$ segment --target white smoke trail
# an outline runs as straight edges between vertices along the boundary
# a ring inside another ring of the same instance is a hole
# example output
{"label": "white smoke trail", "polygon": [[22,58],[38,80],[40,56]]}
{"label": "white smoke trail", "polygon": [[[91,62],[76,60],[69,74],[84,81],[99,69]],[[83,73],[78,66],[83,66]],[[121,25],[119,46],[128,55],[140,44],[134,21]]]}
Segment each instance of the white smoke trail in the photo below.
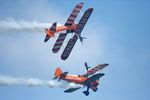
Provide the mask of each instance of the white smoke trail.
{"label": "white smoke trail", "polygon": [[0,86],[21,86],[36,87],[48,87],[53,88],[57,87],[62,88],[74,88],[81,87],[83,86],[78,84],[72,83],[66,83],[61,81],[53,80],[48,80],[50,81],[46,80],[42,80],[33,78],[28,79],[20,78],[16,78],[9,76],[0,76]]}
{"label": "white smoke trail", "polygon": [[[1,20],[0,23],[0,32],[19,32],[17,31],[22,32],[43,32],[45,28],[50,28],[52,24],[53,23],[42,23],[35,21],[30,21],[20,20],[18,21],[12,18],[8,18],[5,20]],[[57,25],[60,26],[60,24]]]}

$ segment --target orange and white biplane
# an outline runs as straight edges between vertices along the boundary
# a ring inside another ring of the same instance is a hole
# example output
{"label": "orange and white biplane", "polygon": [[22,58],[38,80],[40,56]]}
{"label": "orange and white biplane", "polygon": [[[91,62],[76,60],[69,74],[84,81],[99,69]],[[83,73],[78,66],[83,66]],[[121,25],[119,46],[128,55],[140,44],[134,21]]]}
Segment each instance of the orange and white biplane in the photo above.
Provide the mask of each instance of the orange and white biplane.
{"label": "orange and white biplane", "polygon": [[[57,26],[57,22],[54,22],[52,26],[51,25],[50,29],[45,28],[46,38],[45,36],[44,42],[46,42],[51,38],[49,37],[54,37],[56,32],[59,32],[66,31],[66,33],[64,37],[65,38],[68,32],[69,33],[75,32],[75,30],[77,26],[78,25],[74,23],[75,20],[81,9],[83,5],[83,2],[82,2],[78,4],[77,4],[70,15],[66,22],[64,26]],[[63,34],[61,32],[60,35],[62,37],[61,35]]]}
{"label": "orange and white biplane", "polygon": [[[96,92],[98,88],[97,87],[99,84],[99,78],[105,75],[103,74],[105,73],[95,73],[98,71],[109,65],[110,64],[100,64],[89,70],[87,69],[91,68],[86,64],[88,63],[85,63],[86,69],[87,70],[86,74],[82,75],[68,75],[68,72],[61,72],[63,71],[59,68],[58,67],[55,71],[55,77],[52,79],[58,79],[59,81],[62,80],[69,82],[71,82],[85,86],[87,86],[87,90],[85,91],[82,92],[87,96],[89,95],[89,89],[91,89],[95,92]],[[70,93],[75,91],[81,88],[82,87],[78,87],[74,88],[70,88],[64,91],[66,93]]]}
{"label": "orange and white biplane", "polygon": [[[84,27],[93,11],[93,8],[88,8],[84,13],[82,17],[77,24],[74,22],[78,15],[80,11],[83,6],[83,2],[82,2],[78,4],[77,4],[73,10],[69,17],[64,25],[65,26],[57,26],[57,22],[54,22],[52,26],[48,29],[46,27],[45,31],[46,35],[44,41],[45,42],[46,42],[52,37],[54,37],[56,32],[60,32],[60,33],[52,49],[53,53],[57,53],[60,49],[63,44],[64,41],[68,33],[75,33],[72,38],[69,39],[69,41],[66,46],[61,56],[62,61],[63,60],[66,60],[69,56],[75,44],[78,39],[79,39],[82,43],[83,39],[87,39],[85,37],[81,37],[81,33]],[[61,32],[66,31],[63,33]]]}

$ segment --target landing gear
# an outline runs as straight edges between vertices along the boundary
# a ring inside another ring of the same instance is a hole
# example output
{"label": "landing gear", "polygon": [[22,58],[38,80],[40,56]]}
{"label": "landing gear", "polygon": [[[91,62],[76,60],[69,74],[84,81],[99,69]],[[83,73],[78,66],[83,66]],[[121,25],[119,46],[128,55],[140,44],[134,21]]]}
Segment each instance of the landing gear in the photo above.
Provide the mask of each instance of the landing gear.
{"label": "landing gear", "polygon": [[83,91],[83,92],[87,97],[89,95],[89,91]]}
{"label": "landing gear", "polygon": [[95,92],[99,89],[97,88],[94,90],[93,91]]}
{"label": "landing gear", "polygon": [[87,91],[83,91],[83,92],[87,97],[89,94],[89,86],[87,86]]}

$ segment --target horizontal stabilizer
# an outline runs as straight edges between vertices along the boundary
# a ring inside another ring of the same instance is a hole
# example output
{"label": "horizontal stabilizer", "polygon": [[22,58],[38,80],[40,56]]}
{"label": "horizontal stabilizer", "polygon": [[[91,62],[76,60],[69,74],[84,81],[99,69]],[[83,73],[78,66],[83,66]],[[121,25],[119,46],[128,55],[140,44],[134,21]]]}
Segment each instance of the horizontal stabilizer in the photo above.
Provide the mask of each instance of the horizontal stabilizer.
{"label": "horizontal stabilizer", "polygon": [[62,78],[67,77],[65,76],[69,73],[67,72],[65,72],[61,74],[59,78],[59,82]]}
{"label": "horizontal stabilizer", "polygon": [[46,35],[44,41],[45,42],[47,42],[50,38],[50,36],[48,35]]}
{"label": "horizontal stabilizer", "polygon": [[50,30],[55,32],[56,31],[57,23],[58,22],[54,22],[50,29]]}
{"label": "horizontal stabilizer", "polygon": [[68,73],[69,72],[63,72],[60,76],[61,78],[66,76]]}
{"label": "horizontal stabilizer", "polygon": [[54,32],[55,34],[56,30],[57,23],[56,22],[54,23],[53,24],[49,30],[46,28],[45,31],[46,35],[44,41],[45,42],[47,42],[50,38],[51,37],[53,36],[54,38]]}

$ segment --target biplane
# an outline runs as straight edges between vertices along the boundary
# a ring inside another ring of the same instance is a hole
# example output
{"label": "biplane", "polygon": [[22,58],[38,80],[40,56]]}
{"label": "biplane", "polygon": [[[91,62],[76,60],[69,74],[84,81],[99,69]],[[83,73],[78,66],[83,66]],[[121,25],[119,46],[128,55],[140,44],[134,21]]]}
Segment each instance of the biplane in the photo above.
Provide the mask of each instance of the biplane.
{"label": "biplane", "polygon": [[[96,66],[93,68],[89,69],[90,67],[86,64],[88,63],[85,63],[86,71],[87,71],[86,74],[80,75],[68,75],[68,72],[61,72],[63,71],[59,68],[58,67],[55,71],[55,77],[52,79],[58,79],[59,81],[62,80],[69,82],[71,82],[85,86],[87,86],[87,90],[85,91],[82,92],[87,96],[89,95],[89,89],[91,89],[95,92],[98,90],[99,80],[103,75],[104,77],[104,73],[95,73],[98,71],[104,68],[110,64],[100,64]],[[66,93],[70,93],[75,91],[81,88],[81,87],[72,88],[72,87],[64,91]]]}
{"label": "biplane", "polygon": [[[46,35],[44,41],[45,42],[46,42],[52,37],[54,37],[56,32],[60,32],[60,33],[52,49],[53,54],[54,53],[57,53],[60,49],[63,44],[64,41],[68,33],[75,33],[71,39],[69,39],[69,41],[62,54],[61,57],[62,60],[66,60],[69,56],[78,38],[82,43],[83,39],[87,39],[86,38],[81,36],[81,33],[92,12],[93,12],[93,8],[90,8],[85,11],[82,17],[78,23],[79,24],[74,23],[74,22],[76,18],[83,6],[83,2],[82,2],[78,4],[77,4],[73,10],[69,17],[64,25],[65,26],[57,26],[57,22],[54,22],[52,26],[48,29],[46,27],[45,31]],[[65,31],[63,34],[62,31]]]}

